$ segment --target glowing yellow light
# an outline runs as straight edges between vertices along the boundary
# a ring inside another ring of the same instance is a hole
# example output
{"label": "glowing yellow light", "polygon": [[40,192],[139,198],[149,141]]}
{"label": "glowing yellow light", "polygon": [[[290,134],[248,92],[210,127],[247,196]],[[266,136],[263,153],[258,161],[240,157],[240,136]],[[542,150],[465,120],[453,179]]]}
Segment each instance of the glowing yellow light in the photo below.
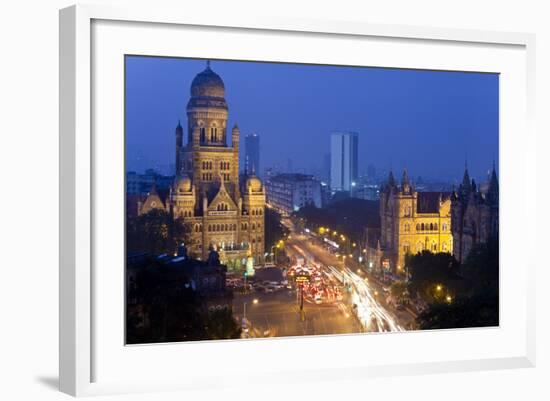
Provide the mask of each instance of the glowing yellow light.
{"label": "glowing yellow light", "polygon": [[442,290],[442,286],[441,285],[437,285],[436,288],[437,291],[441,291]]}
{"label": "glowing yellow light", "polygon": [[253,304],[258,304],[259,300],[258,302],[258,299],[253,299]]}
{"label": "glowing yellow light", "polygon": [[356,247],[356,243],[355,242],[351,245],[354,247]]}

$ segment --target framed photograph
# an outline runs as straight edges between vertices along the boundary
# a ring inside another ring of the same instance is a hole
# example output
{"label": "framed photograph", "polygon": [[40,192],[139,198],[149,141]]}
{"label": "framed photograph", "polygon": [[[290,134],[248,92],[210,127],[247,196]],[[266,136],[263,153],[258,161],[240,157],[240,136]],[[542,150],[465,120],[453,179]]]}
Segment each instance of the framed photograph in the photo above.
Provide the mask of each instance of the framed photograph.
{"label": "framed photograph", "polygon": [[533,35],[281,18],[200,16],[146,9],[116,9],[100,6],[75,6],[60,11],[60,390],[75,395],[202,388],[203,384],[235,387],[243,376],[266,385],[274,380],[303,381],[533,366],[535,361],[533,247],[521,234],[533,226],[535,212],[527,194],[536,190],[532,122],[534,39]]}

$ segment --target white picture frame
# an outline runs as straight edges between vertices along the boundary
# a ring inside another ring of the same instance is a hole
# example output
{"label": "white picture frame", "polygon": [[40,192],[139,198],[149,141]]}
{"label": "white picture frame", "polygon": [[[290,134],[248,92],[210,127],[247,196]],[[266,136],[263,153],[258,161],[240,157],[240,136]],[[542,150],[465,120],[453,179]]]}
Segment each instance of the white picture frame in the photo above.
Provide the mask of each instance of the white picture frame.
{"label": "white picture frame", "polygon": [[[60,10],[60,328],[60,390],[74,396],[139,391],[161,391],[173,389],[198,389],[213,377],[216,386],[235,386],[235,377],[228,373],[227,377],[197,365],[172,376],[161,371],[148,381],[115,364],[121,361],[109,360],[122,374],[102,376],[101,368],[107,361],[105,341],[97,326],[108,327],[94,296],[104,277],[94,273],[94,267],[102,256],[96,253],[97,231],[102,228],[97,202],[97,191],[102,183],[97,180],[98,156],[104,149],[94,138],[94,110],[92,77],[103,65],[94,58],[105,44],[104,35],[127,30],[134,29],[136,34],[145,27],[158,27],[148,37],[154,43],[155,35],[167,35],[167,30],[182,27],[205,28],[227,36],[230,32],[245,36],[261,32],[268,41],[277,39],[269,36],[281,34],[314,40],[385,40],[388,45],[401,40],[419,44],[433,44],[444,52],[446,46],[454,46],[457,52],[475,49],[485,52],[486,48],[509,49],[500,62],[509,58],[517,63],[517,70],[510,69],[509,75],[520,95],[514,104],[502,103],[501,112],[506,112],[502,130],[507,133],[513,128],[521,132],[520,139],[509,135],[501,146],[502,225],[501,238],[511,244],[518,234],[506,227],[516,227],[523,221],[533,228],[536,214],[534,207],[530,206],[512,216],[517,207],[529,205],[526,193],[519,190],[514,194],[505,188],[511,183],[530,187],[530,196],[535,197],[535,137],[532,114],[534,109],[534,36],[529,34],[404,26],[377,25],[359,21],[296,20],[290,17],[265,17],[249,15],[231,19],[211,13],[206,16],[187,14],[184,9],[168,10],[157,8],[114,8],[106,6],[79,5]],[[333,363],[331,368],[306,366],[285,370],[283,359],[269,369],[265,363],[255,368],[256,382],[262,382],[262,373],[270,371],[270,381],[275,377],[289,381],[297,381],[296,368],[300,373],[299,380],[321,380],[344,377],[358,379],[384,375],[415,374],[535,366],[534,254],[527,245],[519,257],[519,249],[504,249],[506,260],[512,260],[522,268],[516,280],[518,303],[514,317],[519,319],[517,331],[506,323],[495,329],[461,331],[457,334],[471,342],[495,342],[495,349],[473,351],[464,358],[443,355],[438,359],[420,360],[412,354],[409,358],[350,363],[344,359]],[[306,354],[313,346],[340,347],[342,336],[332,337],[249,341],[211,342],[189,345],[185,350],[191,357],[236,352],[252,355],[264,354],[277,347],[289,351],[298,345]],[[444,331],[428,333],[406,333],[408,337],[386,336],[345,336],[345,343],[363,347],[366,341],[390,343],[425,341],[458,341],[456,332]],[[182,352],[182,345],[160,345],[126,349],[121,338],[120,347],[134,363],[142,357],[145,365],[162,361],[168,353]],[[427,58],[423,64],[417,61],[417,68],[445,69],[445,60],[438,64]],[[98,39],[94,42],[94,23],[107,28],[96,33]],[[505,280],[501,298],[511,297]],[[501,96],[511,95],[512,88],[502,91]],[[505,341],[509,341],[510,353],[503,349]],[[495,338],[509,330],[513,335]],[[166,48],[152,54],[170,51],[170,43]],[[487,68],[482,70],[500,72],[499,68]],[[511,161],[512,150],[516,159]]]}

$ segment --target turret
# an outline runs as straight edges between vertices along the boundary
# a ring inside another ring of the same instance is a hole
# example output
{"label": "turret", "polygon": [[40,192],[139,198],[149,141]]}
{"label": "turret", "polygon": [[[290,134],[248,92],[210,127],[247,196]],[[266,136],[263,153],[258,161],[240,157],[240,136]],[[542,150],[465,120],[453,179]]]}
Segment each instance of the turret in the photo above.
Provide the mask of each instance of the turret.
{"label": "turret", "polygon": [[467,165],[466,164],[462,183],[459,189],[459,193],[462,199],[468,199],[469,196],[472,190],[471,183],[468,171]]}
{"label": "turret", "polygon": [[178,119],[178,124],[175,131],[176,141],[176,149],[178,149],[182,147],[183,145],[183,129],[179,120]]}
{"label": "turret", "polygon": [[402,177],[402,183],[401,181],[402,188],[402,192],[407,194],[410,193],[410,183],[408,175],[407,169],[404,169]]}
{"label": "turret", "polygon": [[495,164],[493,161],[493,167],[489,183],[488,191],[487,192],[487,196],[488,202],[492,205],[498,205],[499,199],[499,187]]}
{"label": "turret", "polygon": [[240,132],[238,127],[236,123],[235,123],[233,128],[232,131],[232,146],[238,154],[240,136]]}

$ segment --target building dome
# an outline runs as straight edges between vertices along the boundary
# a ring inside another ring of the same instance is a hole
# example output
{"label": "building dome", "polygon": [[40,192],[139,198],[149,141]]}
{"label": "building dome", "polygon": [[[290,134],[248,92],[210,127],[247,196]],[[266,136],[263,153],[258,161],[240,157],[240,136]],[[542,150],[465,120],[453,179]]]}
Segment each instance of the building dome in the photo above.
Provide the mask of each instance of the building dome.
{"label": "building dome", "polygon": [[212,71],[208,62],[206,69],[197,75],[192,82],[191,89],[191,97],[207,97],[224,98],[225,94],[225,87],[223,81],[220,76],[213,71]]}
{"label": "building dome", "polygon": [[192,183],[190,178],[186,176],[178,179],[176,185],[176,190],[178,193],[183,192],[190,192],[192,189]]}
{"label": "building dome", "polygon": [[262,189],[262,183],[260,179],[254,176],[249,178],[248,179],[246,183],[248,189],[249,188],[254,192],[260,192]]}

